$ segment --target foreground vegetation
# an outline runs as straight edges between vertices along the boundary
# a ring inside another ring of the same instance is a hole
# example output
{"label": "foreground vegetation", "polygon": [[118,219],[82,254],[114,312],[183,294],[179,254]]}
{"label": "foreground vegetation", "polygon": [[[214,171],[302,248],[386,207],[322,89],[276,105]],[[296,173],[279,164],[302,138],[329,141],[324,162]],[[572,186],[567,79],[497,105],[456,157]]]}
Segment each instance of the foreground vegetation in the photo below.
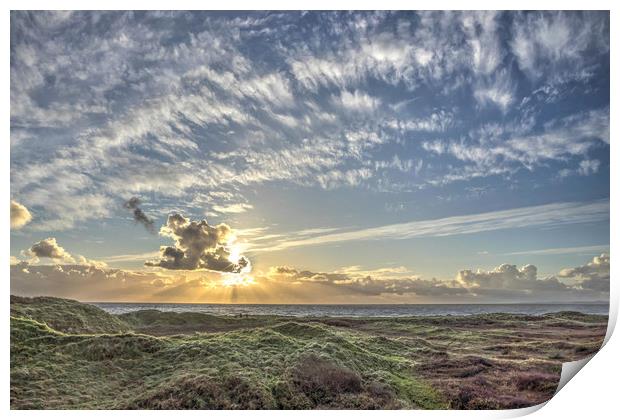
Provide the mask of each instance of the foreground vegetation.
{"label": "foreground vegetation", "polygon": [[557,386],[562,362],[580,359],[598,350],[605,334],[607,317],[568,312],[556,313],[539,317],[503,314],[460,317],[360,318],[225,317],[194,313],[173,313],[148,310],[113,316],[93,306],[69,300],[53,298],[24,298],[12,296],[11,301],[11,408],[16,409],[299,409],[322,408],[384,409],[413,408],[433,409],[516,408],[537,404],[551,398]]}

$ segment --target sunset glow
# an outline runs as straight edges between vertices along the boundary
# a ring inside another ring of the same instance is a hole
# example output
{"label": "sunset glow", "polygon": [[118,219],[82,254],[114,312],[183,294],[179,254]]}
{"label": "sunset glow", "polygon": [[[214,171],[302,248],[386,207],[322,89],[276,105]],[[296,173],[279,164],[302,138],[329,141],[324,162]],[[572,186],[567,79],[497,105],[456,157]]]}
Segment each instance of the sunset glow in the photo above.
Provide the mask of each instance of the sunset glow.
{"label": "sunset glow", "polygon": [[607,301],[609,281],[609,17],[607,13],[401,12],[307,13],[232,12],[228,13],[11,12],[11,292],[22,295],[53,295],[97,301],[296,303],[382,303]]}

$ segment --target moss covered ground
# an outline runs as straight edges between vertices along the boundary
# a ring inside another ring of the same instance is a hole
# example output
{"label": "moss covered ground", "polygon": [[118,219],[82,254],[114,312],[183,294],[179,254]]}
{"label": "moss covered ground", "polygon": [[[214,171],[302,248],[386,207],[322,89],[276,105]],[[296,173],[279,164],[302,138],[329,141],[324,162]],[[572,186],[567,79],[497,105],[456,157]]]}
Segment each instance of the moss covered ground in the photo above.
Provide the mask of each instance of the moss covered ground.
{"label": "moss covered ground", "polygon": [[193,313],[174,313],[149,310],[114,316],[91,305],[58,298],[23,298],[13,296],[11,300],[11,408],[16,409],[283,409],[342,408],[376,409],[519,408],[540,403],[552,397],[557,385],[562,362],[580,359],[598,350],[605,333],[607,317],[567,312],[536,316],[500,314],[460,317],[360,318],[306,318],[255,316],[239,318]]}

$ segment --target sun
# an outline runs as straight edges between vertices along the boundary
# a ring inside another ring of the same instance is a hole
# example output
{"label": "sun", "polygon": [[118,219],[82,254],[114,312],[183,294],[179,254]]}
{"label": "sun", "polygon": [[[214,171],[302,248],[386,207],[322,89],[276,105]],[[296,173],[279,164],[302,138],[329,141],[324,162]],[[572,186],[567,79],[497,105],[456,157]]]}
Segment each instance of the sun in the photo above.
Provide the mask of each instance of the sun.
{"label": "sun", "polygon": [[[242,246],[235,244],[231,245],[228,245],[227,252],[228,250],[228,255],[227,259],[233,264],[238,264],[242,256],[243,250]],[[251,263],[247,259],[247,265],[241,268],[240,274],[247,274],[251,272],[252,268]]]}
{"label": "sun", "polygon": [[241,249],[239,245],[228,245],[228,250],[229,254],[228,256],[228,260],[233,261],[233,262],[238,261],[241,256]]}

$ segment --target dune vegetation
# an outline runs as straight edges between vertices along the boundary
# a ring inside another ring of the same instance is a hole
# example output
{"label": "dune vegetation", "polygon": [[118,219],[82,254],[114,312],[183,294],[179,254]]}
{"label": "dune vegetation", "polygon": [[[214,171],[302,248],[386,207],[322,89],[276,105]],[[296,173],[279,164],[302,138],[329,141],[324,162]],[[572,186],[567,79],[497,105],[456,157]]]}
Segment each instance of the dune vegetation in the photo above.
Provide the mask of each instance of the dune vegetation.
{"label": "dune vegetation", "polygon": [[548,400],[557,388],[562,362],[580,359],[598,351],[605,333],[607,317],[566,312],[535,316],[500,314],[460,317],[356,318],[303,318],[267,316],[226,317],[195,313],[174,313],[149,310],[114,316],[94,306],[70,300],[54,298],[26,298],[11,296],[11,409],[287,409],[341,408],[362,409],[493,409],[526,407]]}

